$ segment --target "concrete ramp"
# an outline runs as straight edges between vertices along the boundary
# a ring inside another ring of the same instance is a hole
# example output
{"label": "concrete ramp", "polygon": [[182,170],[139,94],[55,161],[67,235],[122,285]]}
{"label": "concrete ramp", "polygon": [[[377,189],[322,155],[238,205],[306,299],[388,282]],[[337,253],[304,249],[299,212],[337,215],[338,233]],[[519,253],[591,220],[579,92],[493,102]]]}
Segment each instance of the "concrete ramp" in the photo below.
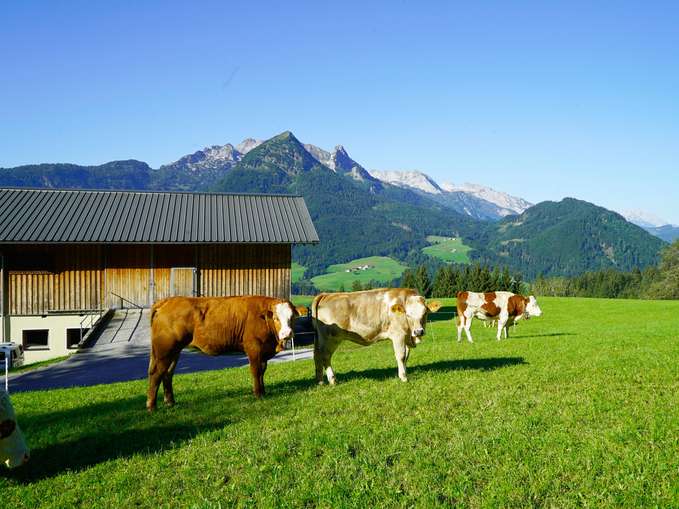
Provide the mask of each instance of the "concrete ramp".
{"label": "concrete ramp", "polygon": [[150,309],[132,309],[120,309],[115,311],[105,326],[94,340],[90,344],[87,350],[98,351],[102,349],[120,349],[130,344],[141,345],[150,345]]}

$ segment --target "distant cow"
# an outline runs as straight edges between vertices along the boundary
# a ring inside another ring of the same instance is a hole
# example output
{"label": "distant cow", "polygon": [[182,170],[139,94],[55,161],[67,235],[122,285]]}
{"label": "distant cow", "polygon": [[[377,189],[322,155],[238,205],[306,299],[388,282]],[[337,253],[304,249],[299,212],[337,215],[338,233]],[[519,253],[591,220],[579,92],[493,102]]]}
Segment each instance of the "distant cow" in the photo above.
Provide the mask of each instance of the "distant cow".
{"label": "distant cow", "polygon": [[471,324],[474,317],[490,322],[497,321],[497,340],[501,339],[502,331],[508,338],[508,327],[521,319],[528,319],[533,316],[539,317],[542,313],[534,296],[527,297],[503,291],[485,293],[465,292],[457,293],[457,340],[461,342],[461,335],[463,328],[469,342],[473,342],[470,330]]}
{"label": "distant cow", "polygon": [[322,384],[324,371],[330,384],[335,384],[336,380],[331,364],[331,356],[343,340],[348,340],[361,345],[368,346],[378,341],[391,339],[398,367],[398,376],[403,382],[407,381],[406,364],[410,349],[420,343],[425,331],[427,313],[437,311],[440,307],[439,303],[426,304],[425,299],[412,289],[376,289],[367,291],[320,294],[312,302],[312,313],[316,336],[314,348],[314,357],[317,383]]}
{"label": "distant cow", "polygon": [[242,296],[238,297],[173,297],[159,301],[153,306],[151,316],[151,329],[152,333],[150,362],[148,376],[149,384],[148,389],[147,410],[154,411],[159,384],[163,383],[165,404],[174,405],[172,378],[181,350],[188,346],[196,347],[208,355],[218,355],[230,352],[245,352],[248,356],[253,382],[253,392],[257,398],[265,394],[263,378],[269,359],[284,349],[287,341],[293,337],[294,319],[301,313],[290,301],[260,296]]}
{"label": "distant cow", "polygon": [[29,458],[29,451],[27,447],[22,433],[17,423],[17,419],[8,394],[4,391],[0,391],[0,463],[4,463],[8,468],[15,468],[27,462]]}

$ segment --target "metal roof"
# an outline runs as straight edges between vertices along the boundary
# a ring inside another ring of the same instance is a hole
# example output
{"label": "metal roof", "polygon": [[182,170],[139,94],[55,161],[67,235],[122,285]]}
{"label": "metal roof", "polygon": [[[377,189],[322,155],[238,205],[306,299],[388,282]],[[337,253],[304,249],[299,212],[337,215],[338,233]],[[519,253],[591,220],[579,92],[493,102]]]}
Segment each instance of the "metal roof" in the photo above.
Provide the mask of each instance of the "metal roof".
{"label": "metal roof", "polygon": [[0,189],[0,243],[315,243],[320,241],[302,197],[285,195],[231,194],[117,191],[25,189],[7,189]]}

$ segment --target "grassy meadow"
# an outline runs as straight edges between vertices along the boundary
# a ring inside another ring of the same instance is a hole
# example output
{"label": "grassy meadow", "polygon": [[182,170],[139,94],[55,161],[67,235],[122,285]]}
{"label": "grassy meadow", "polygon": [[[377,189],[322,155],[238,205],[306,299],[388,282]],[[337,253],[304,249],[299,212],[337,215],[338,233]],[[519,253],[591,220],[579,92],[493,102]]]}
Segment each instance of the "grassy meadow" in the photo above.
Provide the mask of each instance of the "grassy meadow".
{"label": "grassy meadow", "polygon": [[464,244],[460,238],[456,238],[452,239],[447,237],[435,236],[427,236],[427,241],[433,245],[422,248],[422,251],[428,255],[442,260],[447,262],[462,263],[470,263],[469,252],[472,248]]}
{"label": "grassy meadow", "polygon": [[[367,283],[372,280],[378,281],[387,285],[400,276],[407,267],[392,258],[381,256],[372,256],[353,260],[347,263],[330,265],[327,270],[328,273],[314,277],[311,280],[315,287],[323,291],[337,291],[343,285],[347,291],[351,290],[352,282],[359,281],[363,284]],[[345,270],[357,267],[368,264],[372,268],[349,272]]]}
{"label": "grassy meadow", "polygon": [[291,279],[293,283],[298,282],[303,278],[306,271],[306,267],[296,262],[292,262],[291,267]]}
{"label": "grassy meadow", "polygon": [[[33,453],[31,463],[15,471],[0,470],[1,507],[423,507],[547,507],[679,507],[679,302],[543,298],[543,317],[519,324],[510,340],[495,341],[493,330],[474,324],[475,344],[455,343],[450,315],[433,314],[424,342],[410,355],[408,383],[399,382],[389,342],[366,348],[348,344],[340,347],[333,360],[339,383],[336,387],[314,385],[312,360],[270,366],[266,374],[267,398],[255,401],[247,368],[175,376],[176,406],[148,416],[144,409],[144,380],[87,388],[13,394],[13,401]],[[446,300],[442,313],[452,310],[452,300]]]}

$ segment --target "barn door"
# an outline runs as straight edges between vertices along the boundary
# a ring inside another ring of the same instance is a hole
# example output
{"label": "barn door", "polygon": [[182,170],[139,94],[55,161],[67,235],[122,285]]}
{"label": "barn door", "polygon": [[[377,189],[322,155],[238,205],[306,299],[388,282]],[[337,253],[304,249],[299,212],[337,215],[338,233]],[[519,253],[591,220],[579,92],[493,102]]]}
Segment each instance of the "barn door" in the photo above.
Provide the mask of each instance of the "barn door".
{"label": "barn door", "polygon": [[170,275],[170,291],[172,296],[199,296],[199,271],[194,267],[172,267]]}

